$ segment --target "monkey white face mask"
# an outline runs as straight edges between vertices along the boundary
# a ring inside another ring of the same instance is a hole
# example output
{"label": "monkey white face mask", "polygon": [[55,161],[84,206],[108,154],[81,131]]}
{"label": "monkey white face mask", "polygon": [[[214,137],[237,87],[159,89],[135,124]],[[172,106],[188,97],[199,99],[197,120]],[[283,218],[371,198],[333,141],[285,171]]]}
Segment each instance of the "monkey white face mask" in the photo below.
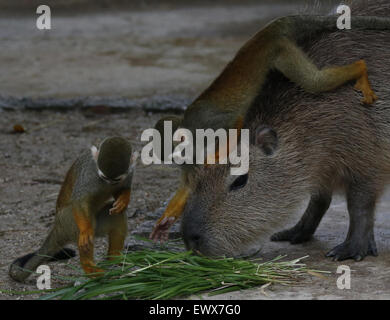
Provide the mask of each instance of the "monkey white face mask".
{"label": "monkey white face mask", "polygon": [[111,179],[105,176],[102,171],[98,168],[98,174],[101,179],[110,184],[115,185],[113,184],[118,184],[125,180],[129,174],[131,170],[130,171],[130,167],[128,171],[128,172],[119,176],[115,178]]}

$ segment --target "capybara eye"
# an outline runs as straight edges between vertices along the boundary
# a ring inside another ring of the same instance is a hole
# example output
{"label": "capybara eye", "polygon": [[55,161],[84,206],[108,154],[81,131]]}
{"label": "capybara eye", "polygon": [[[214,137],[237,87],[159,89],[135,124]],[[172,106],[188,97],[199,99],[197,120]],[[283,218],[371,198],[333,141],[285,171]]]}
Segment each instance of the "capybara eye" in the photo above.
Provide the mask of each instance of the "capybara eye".
{"label": "capybara eye", "polygon": [[248,172],[247,174],[241,175],[237,178],[235,180],[231,185],[230,187],[230,191],[238,190],[239,189],[243,187],[247,184],[248,178]]}

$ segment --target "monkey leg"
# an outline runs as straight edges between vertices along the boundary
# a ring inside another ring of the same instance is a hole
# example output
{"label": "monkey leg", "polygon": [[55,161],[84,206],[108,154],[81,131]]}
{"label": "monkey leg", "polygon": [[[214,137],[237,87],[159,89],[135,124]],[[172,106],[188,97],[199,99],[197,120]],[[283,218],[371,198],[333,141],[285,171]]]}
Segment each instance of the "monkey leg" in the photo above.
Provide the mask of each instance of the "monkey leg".
{"label": "monkey leg", "polygon": [[309,59],[300,48],[299,48],[292,42],[286,39],[284,39],[277,44],[279,54],[275,57],[274,66],[289,79],[299,85],[304,89],[309,92],[315,93],[333,90],[349,81],[357,80],[355,88],[363,93],[364,99],[361,101],[366,104],[372,104],[377,98],[370,86],[368,77],[366,64],[364,60],[360,60],[348,65],[342,66],[330,67],[319,70]]}
{"label": "monkey leg", "polygon": [[91,246],[87,249],[84,248],[79,246],[80,262],[83,269],[86,274],[90,276],[98,276],[98,273],[103,273],[104,271],[103,269],[97,268],[94,262],[94,250],[93,246]]}
{"label": "monkey leg", "polygon": [[111,227],[108,234],[109,239],[108,258],[111,259],[115,258],[117,256],[121,255],[124,247],[124,243],[126,238],[127,232],[127,215],[123,213],[119,215],[112,216],[110,220]]}
{"label": "monkey leg", "polygon": [[111,202],[103,207],[97,214],[96,223],[95,235],[98,237],[108,235],[109,245],[107,254],[109,259],[114,257],[120,255],[122,251],[124,246],[124,242],[126,237],[128,228],[127,225],[127,216],[125,212],[123,212],[120,214],[110,215],[109,212],[112,207],[113,203]]}
{"label": "monkey leg", "polygon": [[109,259],[113,259],[117,256],[120,256],[122,252],[124,247],[124,243],[126,236],[125,234],[116,232],[113,229],[113,231],[109,233],[109,245],[108,252],[107,254]]}
{"label": "monkey leg", "polygon": [[374,235],[374,213],[377,197],[377,193],[374,188],[369,187],[369,185],[362,179],[360,184],[356,181],[351,184],[347,192],[347,202],[350,221],[348,233],[345,241],[327,253],[327,257],[333,257],[333,261],[340,261],[348,259],[353,259],[357,261],[361,260],[367,255],[378,256]]}
{"label": "monkey leg", "polygon": [[322,192],[317,194],[312,195],[308,206],[300,220],[295,226],[289,229],[281,231],[276,233],[271,236],[271,241],[288,241],[292,244],[302,243],[307,241],[311,238],[318,226],[323,216],[328,209],[331,202],[331,193],[326,192]]}
{"label": "monkey leg", "polygon": [[155,241],[160,240],[162,242],[167,241],[169,236],[169,229],[182,214],[189,195],[189,189],[185,186],[181,186],[178,190],[174,196],[169,203],[164,213],[161,217],[157,222],[149,238]]}
{"label": "monkey leg", "polygon": [[129,203],[130,199],[130,189],[125,189],[127,190],[122,191],[116,198],[112,208],[110,209],[109,213],[112,214],[118,214],[123,212],[127,207]]}
{"label": "monkey leg", "polygon": [[79,230],[78,243],[79,252],[81,265],[86,274],[96,273],[99,272],[103,272],[103,270],[96,267],[93,256],[94,250],[93,244],[94,238],[94,232],[95,224],[93,218],[86,213],[89,212],[85,209],[79,208],[73,208],[73,215],[77,226]]}

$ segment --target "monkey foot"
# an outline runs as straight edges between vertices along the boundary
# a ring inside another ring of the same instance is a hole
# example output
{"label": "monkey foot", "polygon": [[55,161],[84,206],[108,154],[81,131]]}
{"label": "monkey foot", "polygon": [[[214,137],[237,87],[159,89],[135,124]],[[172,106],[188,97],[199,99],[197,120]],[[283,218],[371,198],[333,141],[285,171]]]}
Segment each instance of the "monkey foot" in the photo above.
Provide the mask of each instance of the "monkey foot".
{"label": "monkey foot", "polygon": [[93,236],[92,232],[81,232],[79,236],[78,243],[79,249],[82,251],[86,252],[90,250],[93,244]]}
{"label": "monkey foot", "polygon": [[356,62],[362,69],[362,74],[360,78],[357,81],[354,87],[356,90],[361,91],[364,97],[362,101],[365,104],[371,104],[375,102],[378,98],[373,91],[371,87],[368,79],[367,68],[364,60],[359,60],[361,61]]}
{"label": "monkey foot", "polygon": [[341,244],[337,246],[326,254],[327,257],[332,257],[334,261],[340,261],[348,259],[354,259],[355,261],[359,261],[363,260],[365,256],[369,255],[376,256],[378,255],[375,240],[372,238],[371,240],[364,242],[347,240]]}
{"label": "monkey foot", "polygon": [[84,269],[85,272],[88,277],[93,278],[102,276],[104,274],[104,270],[95,266],[85,266]]}
{"label": "monkey foot", "polygon": [[276,233],[271,236],[271,241],[288,241],[292,244],[297,244],[305,242],[311,239],[312,235],[312,233],[308,232],[306,232],[298,228],[294,227],[293,228],[284,230]]}
{"label": "monkey foot", "polygon": [[162,220],[157,223],[152,232],[150,236],[150,240],[151,238],[154,242],[161,241],[159,242],[164,242],[168,240],[169,236],[169,230],[176,220],[176,218],[174,217],[164,217]]}

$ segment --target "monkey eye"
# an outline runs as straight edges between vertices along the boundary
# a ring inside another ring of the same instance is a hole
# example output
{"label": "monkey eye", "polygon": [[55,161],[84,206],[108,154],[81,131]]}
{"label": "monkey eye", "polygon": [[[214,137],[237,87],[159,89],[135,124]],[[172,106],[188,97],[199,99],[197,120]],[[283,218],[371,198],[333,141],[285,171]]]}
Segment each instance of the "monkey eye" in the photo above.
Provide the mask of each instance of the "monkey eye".
{"label": "monkey eye", "polygon": [[106,177],[100,169],[98,169],[98,175],[105,181],[110,184],[116,184],[122,181],[127,175],[128,174],[123,174],[115,178],[110,178]]}
{"label": "monkey eye", "polygon": [[235,179],[233,183],[230,186],[230,191],[234,191],[244,187],[247,183],[248,179],[248,172],[247,174],[241,175]]}
{"label": "monkey eye", "polygon": [[127,175],[125,174],[123,174],[115,178],[109,179],[111,183],[111,184],[115,184],[121,182]]}

